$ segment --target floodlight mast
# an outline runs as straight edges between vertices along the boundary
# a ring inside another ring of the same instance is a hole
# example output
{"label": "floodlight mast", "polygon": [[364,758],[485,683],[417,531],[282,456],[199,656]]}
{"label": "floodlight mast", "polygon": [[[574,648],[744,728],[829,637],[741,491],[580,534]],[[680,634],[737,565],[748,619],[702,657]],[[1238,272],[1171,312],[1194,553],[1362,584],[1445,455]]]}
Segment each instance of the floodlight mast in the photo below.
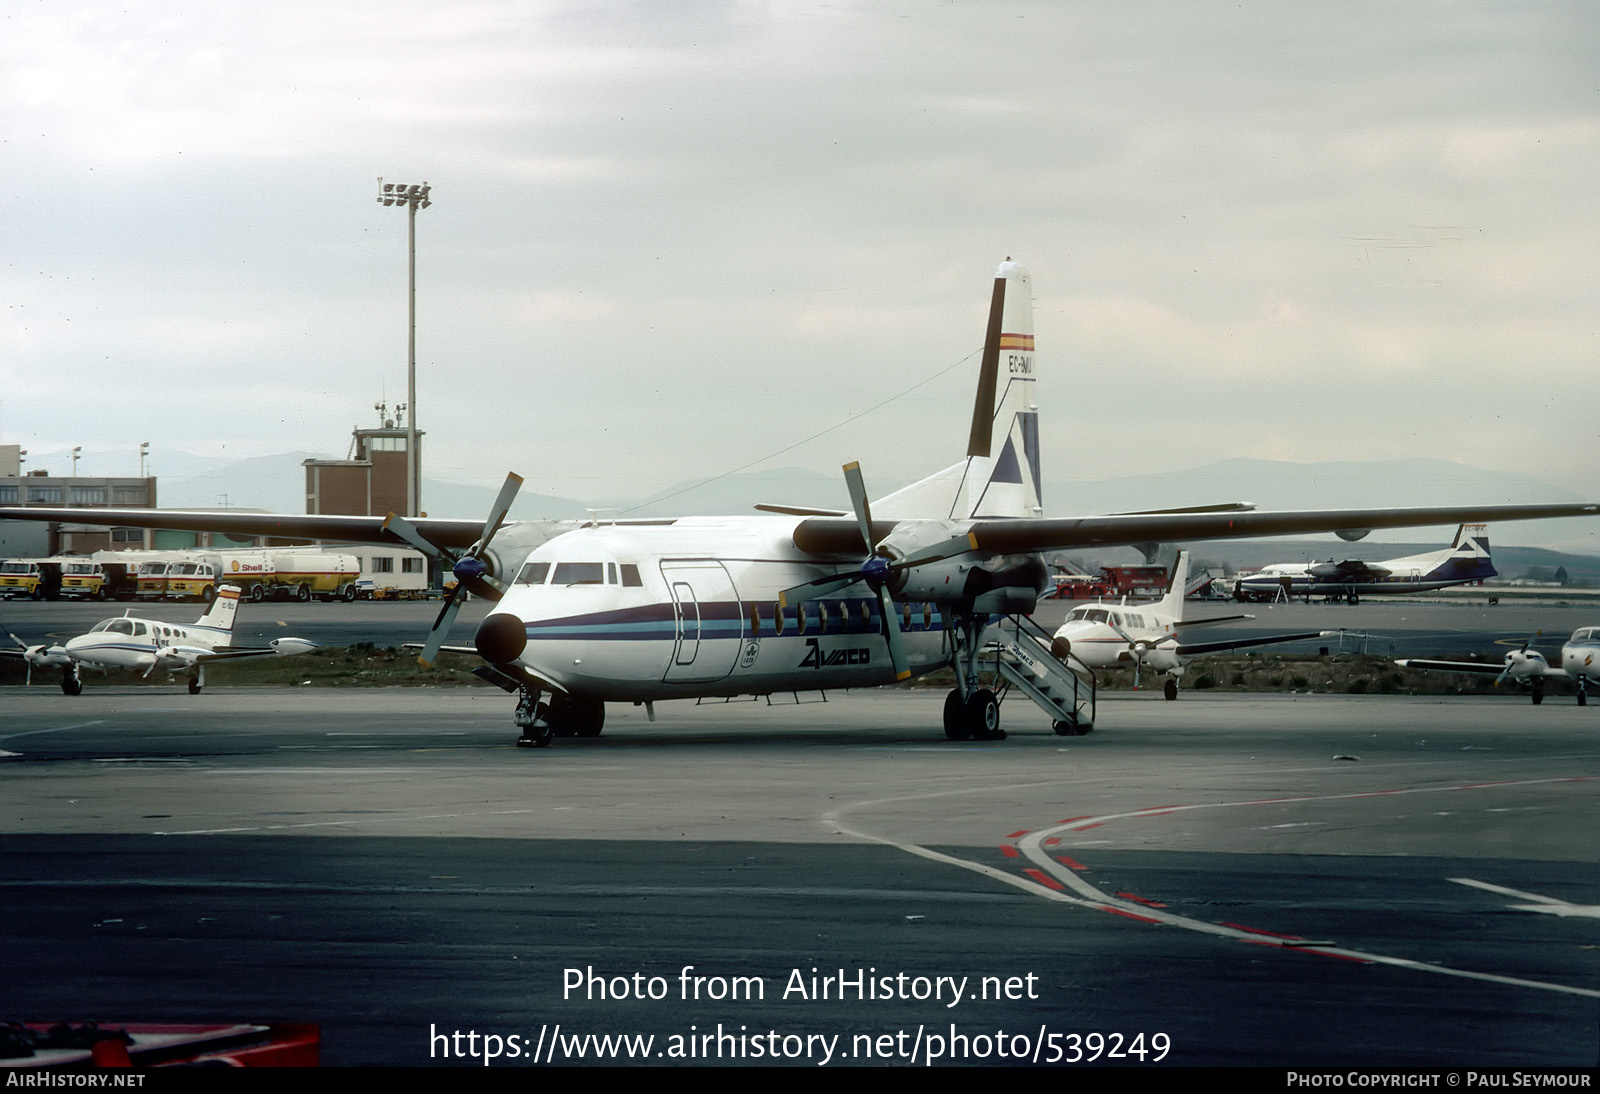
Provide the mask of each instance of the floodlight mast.
{"label": "floodlight mast", "polygon": [[419,184],[386,183],[380,175],[377,202],[386,206],[405,205],[408,216],[408,415],[406,419],[407,437],[407,483],[406,516],[420,515],[420,470],[417,447],[416,384],[416,359],[415,346],[416,324],[416,276],[415,218],[417,210],[431,206],[430,185],[426,182]]}

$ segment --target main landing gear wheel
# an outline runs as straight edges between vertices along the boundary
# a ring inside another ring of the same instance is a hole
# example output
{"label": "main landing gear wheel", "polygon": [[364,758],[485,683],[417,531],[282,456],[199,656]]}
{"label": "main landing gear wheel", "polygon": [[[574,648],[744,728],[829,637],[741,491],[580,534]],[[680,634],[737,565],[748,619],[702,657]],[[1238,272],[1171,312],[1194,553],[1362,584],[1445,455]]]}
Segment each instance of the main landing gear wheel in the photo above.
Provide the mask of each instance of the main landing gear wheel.
{"label": "main landing gear wheel", "polygon": [[1581,687],[1577,693],[1577,705],[1582,706],[1586,706],[1588,701],[1587,691]]}
{"label": "main landing gear wheel", "polygon": [[965,711],[967,724],[972,738],[982,740],[1003,740],[1007,736],[999,726],[999,703],[991,690],[979,688],[967,701]]}
{"label": "main landing gear wheel", "polygon": [[987,689],[978,689],[968,700],[962,700],[959,690],[952,690],[947,696],[944,709],[944,729],[949,740],[1002,740],[1006,738],[1005,732],[999,728],[999,705],[994,693]]}
{"label": "main landing gear wheel", "polygon": [[959,690],[951,690],[948,694],[944,705],[943,722],[946,736],[949,740],[956,741],[969,739],[970,735],[965,718],[965,706]]}
{"label": "main landing gear wheel", "polygon": [[600,700],[557,694],[550,699],[548,720],[552,724],[553,736],[591,738],[599,736],[603,728],[605,715],[604,703]]}
{"label": "main landing gear wheel", "polygon": [[191,678],[188,682],[188,690],[191,695],[197,695],[201,693],[202,685],[198,679]]}
{"label": "main landing gear wheel", "polygon": [[1544,689],[1542,680],[1535,679],[1531,687],[1531,700],[1534,705],[1538,705],[1542,704],[1544,697]]}
{"label": "main landing gear wheel", "polygon": [[1169,677],[1164,681],[1163,688],[1163,693],[1165,700],[1172,701],[1177,699],[1178,695],[1178,685],[1176,680]]}
{"label": "main landing gear wheel", "polygon": [[83,689],[83,685],[81,680],[74,674],[63,673],[61,684],[61,688],[64,694],[71,696],[81,695]]}

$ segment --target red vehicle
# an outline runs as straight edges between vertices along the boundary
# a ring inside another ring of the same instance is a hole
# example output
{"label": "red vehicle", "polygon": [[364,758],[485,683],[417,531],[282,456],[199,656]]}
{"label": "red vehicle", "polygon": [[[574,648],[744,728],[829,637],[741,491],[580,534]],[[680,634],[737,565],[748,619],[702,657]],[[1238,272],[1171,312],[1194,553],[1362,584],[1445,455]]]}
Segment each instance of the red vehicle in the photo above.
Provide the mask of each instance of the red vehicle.
{"label": "red vehicle", "polygon": [[1158,565],[1102,566],[1106,582],[1111,586],[1111,595],[1120,596],[1124,595],[1158,597],[1164,594],[1169,584],[1167,567]]}
{"label": "red vehicle", "polygon": [[1074,574],[1056,573],[1054,577],[1054,589],[1050,597],[1062,599],[1096,599],[1112,595],[1110,583],[1103,577],[1084,574]]}

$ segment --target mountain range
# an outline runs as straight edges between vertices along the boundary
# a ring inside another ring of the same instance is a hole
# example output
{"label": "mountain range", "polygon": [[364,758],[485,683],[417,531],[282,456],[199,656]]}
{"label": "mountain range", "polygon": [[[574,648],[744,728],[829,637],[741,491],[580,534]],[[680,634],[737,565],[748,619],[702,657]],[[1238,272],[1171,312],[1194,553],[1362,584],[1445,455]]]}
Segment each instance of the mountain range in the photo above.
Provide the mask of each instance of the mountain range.
{"label": "mountain range", "polygon": [[[1241,500],[1272,509],[1351,508],[1591,501],[1520,472],[1479,468],[1444,460],[1397,460],[1300,463],[1240,458],[1168,473],[1099,480],[1046,480],[1044,496],[1047,514],[1103,513]],[[595,512],[605,516],[746,514],[759,501],[846,510],[849,505],[842,476],[790,467],[743,472],[709,479],[688,480],[640,499],[569,499],[523,489],[512,511],[513,518],[572,518]],[[188,457],[166,460],[178,472],[159,481],[159,505],[168,508],[248,508],[279,512],[304,512],[302,461],[315,454],[292,452],[233,461]],[[1600,521],[1572,520],[1512,523],[1490,531],[1494,541],[1600,555]],[[499,485],[458,484],[424,478],[424,508],[434,516],[479,517],[488,512]],[[1418,533],[1400,530],[1373,535],[1371,543],[1417,543]],[[1359,556],[1368,544],[1342,544],[1330,536],[1326,553]]]}

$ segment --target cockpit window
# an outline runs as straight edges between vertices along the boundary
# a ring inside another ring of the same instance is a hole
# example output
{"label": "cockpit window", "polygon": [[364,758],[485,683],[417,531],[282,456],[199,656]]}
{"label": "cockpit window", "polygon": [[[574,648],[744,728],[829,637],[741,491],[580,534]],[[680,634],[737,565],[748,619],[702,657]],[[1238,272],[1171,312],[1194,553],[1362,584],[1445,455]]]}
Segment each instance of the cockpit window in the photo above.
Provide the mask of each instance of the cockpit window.
{"label": "cockpit window", "polygon": [[124,619],[117,619],[109,622],[105,627],[106,631],[112,633],[129,634],[130,636],[133,632],[131,623]]}
{"label": "cockpit window", "polygon": [[590,563],[558,563],[555,568],[553,582],[557,585],[604,584],[604,568],[602,563],[594,562]]}
{"label": "cockpit window", "polygon": [[622,587],[642,587],[643,584],[638,565],[625,563],[620,565]]}
{"label": "cockpit window", "polygon": [[544,584],[548,576],[551,564],[547,562],[529,562],[523,566],[516,580],[516,584]]}

